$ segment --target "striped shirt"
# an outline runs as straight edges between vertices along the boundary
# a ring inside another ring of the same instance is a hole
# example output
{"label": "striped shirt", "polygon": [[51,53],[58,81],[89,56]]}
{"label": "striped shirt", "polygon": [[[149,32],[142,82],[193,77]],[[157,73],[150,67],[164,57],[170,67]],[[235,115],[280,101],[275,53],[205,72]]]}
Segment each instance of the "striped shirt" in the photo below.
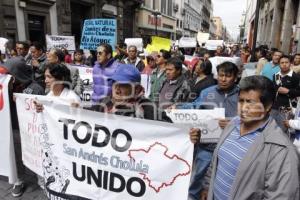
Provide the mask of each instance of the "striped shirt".
{"label": "striped shirt", "polygon": [[232,132],[229,135],[221,146],[218,152],[218,164],[214,183],[214,187],[213,192],[215,200],[225,200],[229,199],[231,190],[236,174],[238,168],[240,163],[244,157],[248,150],[262,130],[266,126],[267,122],[261,127],[243,136],[240,135],[240,120],[237,116],[237,118],[233,119],[236,125]]}

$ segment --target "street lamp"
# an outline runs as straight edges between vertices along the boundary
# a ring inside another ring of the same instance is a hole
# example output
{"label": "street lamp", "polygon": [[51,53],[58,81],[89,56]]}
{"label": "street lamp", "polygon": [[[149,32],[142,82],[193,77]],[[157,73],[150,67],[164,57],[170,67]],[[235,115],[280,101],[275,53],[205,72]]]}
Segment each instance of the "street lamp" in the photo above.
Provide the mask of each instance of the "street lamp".
{"label": "street lamp", "polygon": [[161,13],[157,10],[156,9],[153,13],[152,11],[152,15],[150,16],[155,17],[155,33],[157,37],[158,34],[157,25],[158,21],[158,17],[159,19],[161,17]]}

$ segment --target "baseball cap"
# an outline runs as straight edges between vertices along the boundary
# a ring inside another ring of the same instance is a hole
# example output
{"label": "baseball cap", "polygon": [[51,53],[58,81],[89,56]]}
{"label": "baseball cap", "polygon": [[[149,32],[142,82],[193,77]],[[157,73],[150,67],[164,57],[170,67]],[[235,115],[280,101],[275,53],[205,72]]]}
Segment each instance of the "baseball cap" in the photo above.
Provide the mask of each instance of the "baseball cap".
{"label": "baseball cap", "polygon": [[18,57],[14,57],[8,60],[3,64],[0,64],[1,67],[5,68],[8,72],[10,74],[13,76],[22,83],[27,83],[27,82],[32,80],[33,72],[31,66],[27,65],[23,57],[19,56]]}
{"label": "baseball cap", "polygon": [[116,82],[125,83],[139,83],[141,80],[141,76],[139,71],[134,65],[128,64],[122,64],[120,63],[117,67],[115,72],[110,79]]}

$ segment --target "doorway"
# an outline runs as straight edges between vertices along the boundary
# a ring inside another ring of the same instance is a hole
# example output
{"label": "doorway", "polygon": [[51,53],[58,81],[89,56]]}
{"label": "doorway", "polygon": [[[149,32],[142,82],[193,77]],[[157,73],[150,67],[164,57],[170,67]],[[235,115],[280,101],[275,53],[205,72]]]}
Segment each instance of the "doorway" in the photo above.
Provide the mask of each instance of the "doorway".
{"label": "doorway", "polygon": [[45,46],[45,16],[34,15],[28,14],[28,28],[29,40],[32,42],[36,41],[40,43],[44,46]]}

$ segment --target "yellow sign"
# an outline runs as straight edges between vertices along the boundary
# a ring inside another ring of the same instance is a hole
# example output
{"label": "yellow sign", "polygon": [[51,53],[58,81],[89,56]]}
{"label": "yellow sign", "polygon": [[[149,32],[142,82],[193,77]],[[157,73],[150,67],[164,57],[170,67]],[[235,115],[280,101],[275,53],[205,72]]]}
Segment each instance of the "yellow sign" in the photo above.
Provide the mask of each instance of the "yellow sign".
{"label": "yellow sign", "polygon": [[152,43],[147,45],[146,50],[149,53],[155,52],[159,52],[162,49],[169,51],[171,46],[171,41],[170,39],[154,36],[152,36]]}

